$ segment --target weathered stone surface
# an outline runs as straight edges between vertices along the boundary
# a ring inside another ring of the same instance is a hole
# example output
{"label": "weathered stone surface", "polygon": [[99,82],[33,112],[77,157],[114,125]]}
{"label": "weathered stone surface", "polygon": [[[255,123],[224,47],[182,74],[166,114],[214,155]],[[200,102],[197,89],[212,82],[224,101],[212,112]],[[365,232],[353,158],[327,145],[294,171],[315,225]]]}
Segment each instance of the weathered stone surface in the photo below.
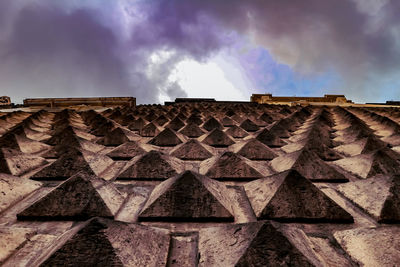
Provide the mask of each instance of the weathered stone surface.
{"label": "weathered stone surface", "polygon": [[188,123],[181,131],[180,129],[180,133],[188,137],[192,138],[196,138],[204,134],[205,132],[202,130],[200,128],[197,124],[193,123]]}
{"label": "weathered stone surface", "polygon": [[223,127],[219,121],[213,117],[211,117],[204,123],[202,127],[208,131],[213,131],[211,130],[217,129],[222,130],[223,128]]}
{"label": "weathered stone surface", "polygon": [[23,198],[23,197],[41,187],[42,184],[39,182],[26,179],[2,173],[0,173],[0,213]]}
{"label": "weathered stone surface", "polygon": [[284,227],[277,223],[266,221],[252,223],[228,225],[220,227],[204,228],[199,231],[199,251],[200,255],[199,266],[323,266],[323,264],[313,251],[311,245],[302,231],[293,227]]}
{"label": "weathered stone surface", "polygon": [[302,149],[302,150],[284,155],[273,159],[271,162],[271,166],[278,172],[281,172],[289,169],[293,169],[300,173],[303,176],[312,181],[319,182],[345,182],[349,180],[341,173],[331,166],[326,163],[322,160],[313,152],[308,149]]}
{"label": "weathered stone surface", "polygon": [[182,143],[182,141],[173,130],[169,128],[165,128],[165,130],[164,130],[155,137],[148,142],[150,144],[158,146],[175,146],[181,143]]}
{"label": "weathered stone surface", "polygon": [[247,132],[240,127],[236,125],[235,125],[226,130],[225,132],[231,136],[235,138],[243,138],[249,135]]}
{"label": "weathered stone surface", "polygon": [[174,131],[178,131],[179,130],[186,125],[185,124],[178,116],[176,117],[169,122],[166,127],[173,129]]}
{"label": "weathered stone surface", "polygon": [[[246,162],[246,159],[239,156],[232,152],[226,152],[214,160],[213,160],[210,168],[206,171],[205,175],[206,175],[212,178],[221,179],[232,179],[230,178],[237,179],[251,179],[263,177],[260,173]],[[205,166],[200,168],[201,171],[211,164],[208,162],[201,163]]]}
{"label": "weathered stone surface", "polygon": [[127,142],[131,141],[131,138],[129,138],[129,133],[127,133],[128,131],[119,127],[116,128],[106,134],[98,143],[99,143],[106,146],[118,146]]}
{"label": "weathered stone surface", "polygon": [[32,229],[22,228],[9,228],[1,227],[0,230],[0,264],[3,264],[5,260],[9,257],[25,242],[31,237],[34,235],[34,231]]}
{"label": "weathered stone surface", "polygon": [[247,194],[257,217],[263,219],[272,219],[284,221],[327,222],[353,222],[352,216],[316,187],[312,183],[302,176],[297,171],[293,170],[274,175],[248,183],[244,186]]}
{"label": "weathered stone surface", "polygon": [[266,145],[270,147],[281,147],[287,144],[277,136],[273,134],[268,130],[266,129],[264,129],[260,132],[259,132],[256,138],[258,140]]}
{"label": "weathered stone surface", "polygon": [[231,145],[235,143],[226,133],[218,129],[215,129],[207,135],[203,141],[204,143],[214,147],[226,147]]}
{"label": "weathered stone surface", "polygon": [[240,127],[247,131],[248,132],[254,132],[260,129],[260,127],[254,123],[254,122],[249,119],[247,119],[243,121],[240,125]]}
{"label": "weathered stone surface", "polygon": [[390,177],[383,176],[347,183],[339,186],[338,189],[341,193],[380,222],[385,223],[396,223],[400,222],[400,175],[395,175]]}
{"label": "weathered stone surface", "polygon": [[101,216],[102,217],[112,217],[115,215],[123,201],[123,197],[113,185],[104,181],[94,176],[88,176],[86,173],[80,172],[70,178],[58,186],[45,196],[18,214],[18,219],[43,220],[64,220],[68,219],[79,220],[85,220],[91,217]]}
{"label": "weathered stone surface", "polygon": [[66,233],[66,237],[46,254],[39,262],[42,266],[147,266],[165,266],[167,262],[168,252],[170,237],[167,230],[160,229],[134,224],[130,224],[97,218],[95,218],[86,223],[71,230],[72,233]]}
{"label": "weathered stone surface", "polygon": [[393,227],[363,228],[353,229],[335,232],[334,236],[337,241],[350,256],[362,266],[370,267],[381,266],[397,266],[400,262],[400,229],[397,225]]}
{"label": "weathered stone surface", "polygon": [[35,169],[48,163],[44,158],[37,156],[22,153],[16,150],[11,149],[7,148],[0,148],[0,172],[1,172],[13,175],[21,175]]}
{"label": "weathered stone surface", "polygon": [[141,155],[145,153],[145,150],[135,142],[133,141],[129,141],[115,148],[107,154],[107,156],[114,160],[129,160],[135,157],[136,156]]}
{"label": "weathered stone surface", "polygon": [[149,123],[142,128],[141,128],[139,132],[142,137],[152,137],[156,136],[159,132],[159,129],[153,123]]}
{"label": "weathered stone surface", "polygon": [[178,147],[172,151],[171,150],[171,155],[180,159],[185,160],[204,160],[213,156],[213,154],[207,149],[198,141],[195,139],[191,139],[179,147]]}
{"label": "weathered stone surface", "polygon": [[233,221],[232,209],[229,194],[227,188],[223,184],[196,173],[190,171],[186,171],[178,176],[169,179],[156,186],[149,197],[140,214],[139,219],[144,220],[199,221],[212,221],[218,218],[224,220],[229,220]]}
{"label": "weathered stone surface", "polygon": [[95,174],[98,176],[114,163],[109,157],[104,155],[100,155],[92,152],[82,150],[72,149],[64,154],[54,162],[49,165],[33,175],[31,178],[38,179],[65,179],[83,170],[84,171],[90,174]]}
{"label": "weathered stone surface", "polygon": [[180,163],[160,152],[152,150],[140,157],[135,158],[130,162],[128,163],[126,168],[118,176],[118,178],[129,179],[135,178],[150,179],[166,179],[176,175],[181,168]]}
{"label": "weathered stone surface", "polygon": [[270,160],[276,157],[277,156],[275,152],[267,146],[262,143],[256,139],[251,139],[243,146],[241,148],[237,153],[237,154],[247,158],[251,160]]}
{"label": "weathered stone surface", "polygon": [[369,178],[379,174],[390,175],[399,173],[400,167],[400,163],[395,158],[391,157],[385,149],[381,149],[369,153],[357,155],[350,158],[346,158],[341,160],[335,161],[335,164],[352,173],[358,175],[363,178]]}

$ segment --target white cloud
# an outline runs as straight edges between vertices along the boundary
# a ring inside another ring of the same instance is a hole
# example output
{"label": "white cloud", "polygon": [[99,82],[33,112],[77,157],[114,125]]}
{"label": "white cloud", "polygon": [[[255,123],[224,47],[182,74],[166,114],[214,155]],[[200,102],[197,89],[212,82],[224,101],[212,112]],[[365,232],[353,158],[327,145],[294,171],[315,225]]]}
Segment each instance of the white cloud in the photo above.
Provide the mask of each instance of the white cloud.
{"label": "white cloud", "polygon": [[[177,64],[176,68],[170,77],[170,81],[176,81],[185,92],[187,93],[188,97],[199,98],[214,98],[218,100],[228,100],[249,101],[249,96],[245,95],[239,88],[232,83],[233,80],[238,81],[241,77],[233,77],[229,75],[234,74],[231,71],[222,69],[216,61],[209,61],[205,63],[200,63],[193,60],[184,60]],[[245,84],[243,81],[241,84]]]}

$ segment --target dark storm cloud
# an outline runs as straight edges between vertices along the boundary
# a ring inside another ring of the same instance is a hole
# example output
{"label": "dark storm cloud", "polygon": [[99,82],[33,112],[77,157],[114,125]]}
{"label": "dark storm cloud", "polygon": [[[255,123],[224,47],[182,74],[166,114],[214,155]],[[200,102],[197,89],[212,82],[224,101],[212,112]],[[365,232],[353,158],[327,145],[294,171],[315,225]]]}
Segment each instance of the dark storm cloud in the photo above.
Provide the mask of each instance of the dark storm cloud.
{"label": "dark storm cloud", "polygon": [[[400,58],[399,2],[394,0],[354,0],[332,1],[310,0],[295,1],[283,0],[229,0],[164,0],[128,1],[122,0],[109,2],[97,1],[48,1],[2,0],[0,4],[0,93],[20,98],[31,96],[135,95],[141,103],[156,102],[160,93],[174,97],[186,95],[176,82],[169,81],[169,77],[177,63],[185,59],[205,60],[220,50],[233,44],[232,32],[252,37],[258,45],[265,47],[278,62],[287,64],[300,73],[322,73],[326,71],[337,72],[350,96],[371,94],[374,87],[399,76]],[[131,17],[125,22],[127,14]]]}
{"label": "dark storm cloud", "polygon": [[224,26],[225,30],[234,30],[240,33],[252,36],[257,43],[268,49],[273,56],[278,62],[290,65],[295,70],[303,74],[322,73],[328,71],[335,71],[343,81],[341,85],[346,93],[354,97],[361,96],[367,97],[376,93],[376,87],[383,86],[384,80],[389,80],[399,76],[400,58],[400,31],[399,22],[400,2],[395,0],[351,0],[337,1],[303,0],[299,1],[287,0],[276,1],[272,0],[249,0],[245,1],[237,0],[226,1],[220,0],[195,0],[191,1],[174,0],[154,1],[159,8],[154,13],[154,19],[164,23],[164,19],[162,15],[165,10],[174,10],[174,22],[189,23],[201,15],[210,18]]}

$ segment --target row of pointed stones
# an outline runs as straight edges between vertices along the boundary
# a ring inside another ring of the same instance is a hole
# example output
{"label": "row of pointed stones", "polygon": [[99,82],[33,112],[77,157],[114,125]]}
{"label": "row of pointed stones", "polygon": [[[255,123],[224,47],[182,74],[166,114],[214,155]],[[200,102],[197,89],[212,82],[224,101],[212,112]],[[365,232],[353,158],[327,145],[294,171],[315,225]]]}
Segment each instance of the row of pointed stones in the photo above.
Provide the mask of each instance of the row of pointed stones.
{"label": "row of pointed stones", "polygon": [[[312,250],[312,244],[303,231],[291,226],[284,226],[276,222],[264,221],[242,224],[238,224],[204,228],[199,231],[190,233],[193,237],[193,251],[188,251],[190,255],[185,255],[175,258],[171,254],[171,243],[178,241],[183,237],[164,229],[137,224],[114,221],[102,218],[93,218],[73,228],[64,234],[55,248],[49,249],[40,257],[30,262],[31,265],[50,266],[95,266],[100,262],[105,266],[168,266],[172,264],[180,266],[185,266],[189,264],[195,266],[319,266],[323,263]],[[232,244],[232,239],[237,240]]]}
{"label": "row of pointed stones", "polygon": [[[154,187],[140,211],[138,217],[139,221],[225,221],[235,221],[235,199],[232,191],[224,184],[208,177],[191,171],[187,171],[166,180]],[[346,223],[353,222],[352,216],[305,178],[293,170],[256,180],[245,184],[244,189],[257,219],[271,219],[279,221],[308,222],[339,222]],[[110,182],[84,172],[80,172],[65,181],[17,215],[20,220],[84,220],[95,217],[115,218],[126,197]]]}

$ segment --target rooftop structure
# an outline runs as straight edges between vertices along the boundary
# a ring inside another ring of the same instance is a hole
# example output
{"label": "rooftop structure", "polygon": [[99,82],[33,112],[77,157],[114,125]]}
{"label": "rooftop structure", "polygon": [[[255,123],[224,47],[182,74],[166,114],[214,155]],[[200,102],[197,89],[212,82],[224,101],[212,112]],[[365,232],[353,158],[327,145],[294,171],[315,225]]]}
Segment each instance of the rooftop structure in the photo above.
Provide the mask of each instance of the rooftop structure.
{"label": "rooftop structure", "polygon": [[132,107],[136,105],[136,98],[132,97],[82,97],[80,98],[32,98],[24,99],[23,103],[25,107],[65,107],[81,105],[105,107],[127,106]]}
{"label": "rooftop structure", "polygon": [[286,103],[299,104],[337,104],[352,103],[352,100],[347,100],[344,95],[331,95],[327,94],[322,97],[309,97],[287,96],[272,96],[272,94],[253,94],[250,101],[255,102],[260,104],[271,103],[279,104],[281,103],[288,104]]}
{"label": "rooftop structure", "polygon": [[6,266],[275,266],[400,266],[400,134],[400,109],[392,107],[351,107],[314,105],[302,106],[231,102],[178,102],[167,105],[122,106],[99,110],[62,109],[46,108],[36,111],[13,111],[0,113],[0,265]]}

